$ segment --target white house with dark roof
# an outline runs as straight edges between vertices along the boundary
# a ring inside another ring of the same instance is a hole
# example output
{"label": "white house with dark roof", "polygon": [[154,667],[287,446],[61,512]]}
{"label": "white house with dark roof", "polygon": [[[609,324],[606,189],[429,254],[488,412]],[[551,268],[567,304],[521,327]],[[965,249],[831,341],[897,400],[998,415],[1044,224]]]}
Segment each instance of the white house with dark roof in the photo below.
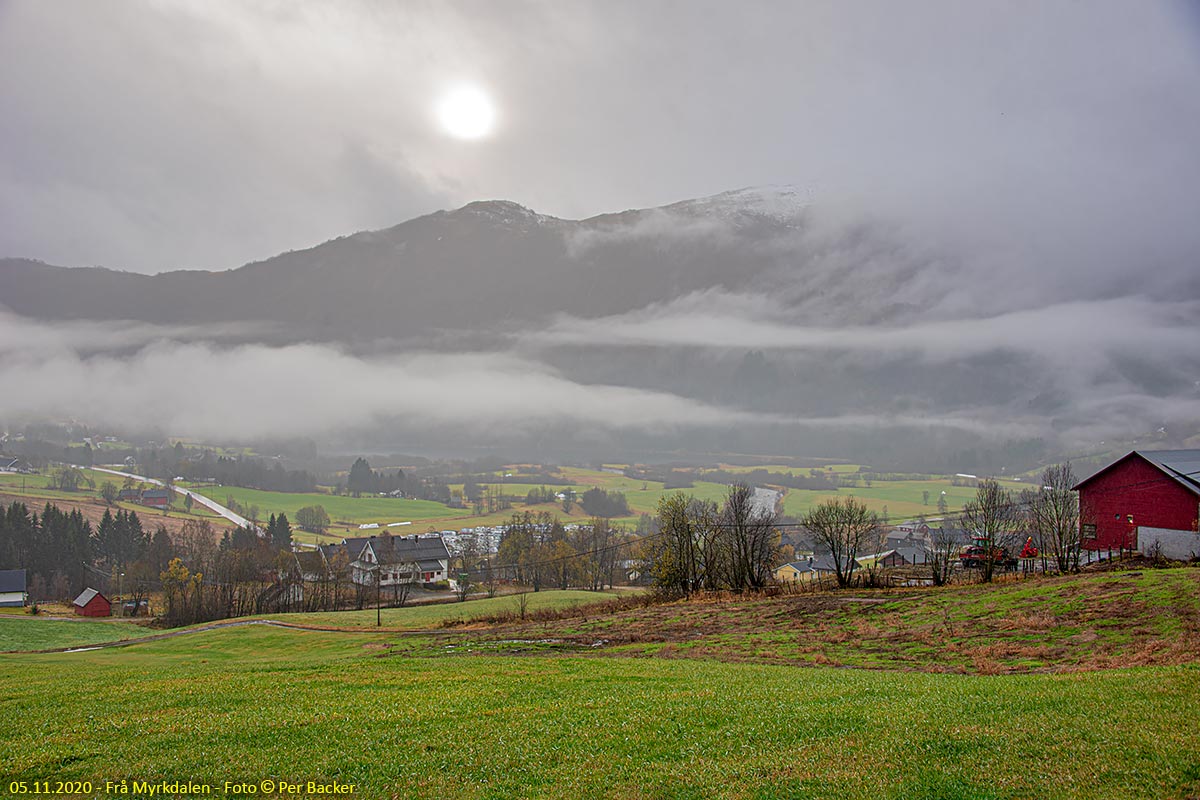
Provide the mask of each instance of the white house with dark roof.
{"label": "white house with dark roof", "polygon": [[423,536],[393,536],[385,534],[378,536],[348,538],[343,540],[350,562],[352,580],[359,585],[374,585],[377,572],[381,588],[404,583],[430,583],[449,579],[450,555],[441,535]]}
{"label": "white house with dark roof", "polygon": [[0,607],[23,607],[27,602],[28,598],[26,582],[26,569],[12,569],[10,570],[0,570]]}

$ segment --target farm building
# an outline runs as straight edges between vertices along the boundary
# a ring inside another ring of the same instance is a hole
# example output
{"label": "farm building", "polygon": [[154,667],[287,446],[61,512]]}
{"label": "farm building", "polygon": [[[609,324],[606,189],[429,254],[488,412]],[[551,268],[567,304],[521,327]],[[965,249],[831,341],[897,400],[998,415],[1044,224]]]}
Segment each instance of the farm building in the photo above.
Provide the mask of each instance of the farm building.
{"label": "farm building", "polygon": [[170,490],[166,489],[153,489],[142,492],[140,502],[144,505],[153,507],[164,508],[168,507],[170,496]]}
{"label": "farm building", "polygon": [[11,570],[0,570],[0,607],[23,607],[26,603],[28,598],[26,584],[26,569],[13,569]]}
{"label": "farm building", "polygon": [[87,588],[73,601],[76,615],[92,617],[106,617],[111,615],[111,602],[95,589]]}
{"label": "farm building", "polygon": [[898,550],[892,549],[883,552],[863,555],[855,558],[860,568],[867,569],[892,568],[906,566],[910,563]]}
{"label": "farm building", "polygon": [[1196,532],[1200,515],[1200,450],[1173,450],[1169,451],[1133,451],[1080,482],[1073,488],[1079,492],[1081,536],[1082,547],[1093,550],[1139,549],[1138,528],[1164,529],[1168,532]]}

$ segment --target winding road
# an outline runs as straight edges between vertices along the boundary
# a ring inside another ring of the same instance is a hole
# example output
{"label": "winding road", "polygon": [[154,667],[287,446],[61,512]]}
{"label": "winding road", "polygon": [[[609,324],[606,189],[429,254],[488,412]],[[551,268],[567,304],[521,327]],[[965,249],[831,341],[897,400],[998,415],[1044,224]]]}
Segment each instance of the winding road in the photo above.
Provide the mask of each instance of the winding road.
{"label": "winding road", "polygon": [[[170,487],[177,493],[186,497],[191,497],[194,502],[204,506],[240,527],[252,527],[258,530],[250,521],[215,501],[201,494],[176,486]],[[159,486],[166,486],[163,482],[155,479],[130,473],[95,466],[87,468],[94,471],[139,481]]]}

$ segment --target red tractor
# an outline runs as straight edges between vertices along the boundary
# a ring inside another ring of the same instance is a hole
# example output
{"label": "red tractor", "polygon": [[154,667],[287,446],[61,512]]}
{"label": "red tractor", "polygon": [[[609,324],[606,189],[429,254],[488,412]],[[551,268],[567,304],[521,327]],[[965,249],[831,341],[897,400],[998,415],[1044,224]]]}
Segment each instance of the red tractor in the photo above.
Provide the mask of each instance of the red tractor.
{"label": "red tractor", "polygon": [[[959,555],[960,562],[963,568],[982,568],[989,557],[986,537],[973,537],[972,544],[962,546]],[[1006,548],[999,546],[994,546],[991,550],[991,560],[993,567],[1012,568],[1017,567],[1017,559],[1009,554]]]}

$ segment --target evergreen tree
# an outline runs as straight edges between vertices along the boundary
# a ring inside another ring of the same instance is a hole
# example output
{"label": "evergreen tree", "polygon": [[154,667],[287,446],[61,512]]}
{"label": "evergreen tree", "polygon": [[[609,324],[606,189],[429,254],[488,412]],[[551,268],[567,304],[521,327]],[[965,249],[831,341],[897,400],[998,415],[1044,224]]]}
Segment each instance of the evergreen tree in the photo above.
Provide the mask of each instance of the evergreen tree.
{"label": "evergreen tree", "polygon": [[285,514],[281,512],[275,520],[273,528],[270,533],[272,543],[276,549],[291,551],[291,526]]}
{"label": "evergreen tree", "polygon": [[347,489],[354,497],[358,497],[363,493],[371,493],[375,491],[375,474],[367,461],[360,456],[351,467],[347,481]]}

